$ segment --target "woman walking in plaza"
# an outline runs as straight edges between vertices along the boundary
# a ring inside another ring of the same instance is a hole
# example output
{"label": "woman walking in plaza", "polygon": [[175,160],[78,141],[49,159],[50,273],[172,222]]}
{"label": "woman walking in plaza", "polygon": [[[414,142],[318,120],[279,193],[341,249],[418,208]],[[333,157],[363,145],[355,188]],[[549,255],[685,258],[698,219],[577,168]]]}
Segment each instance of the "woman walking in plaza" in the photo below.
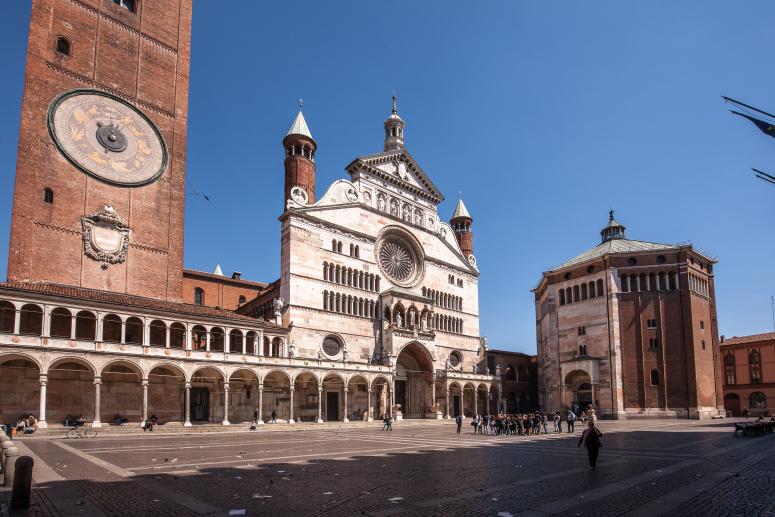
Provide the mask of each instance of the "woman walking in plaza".
{"label": "woman walking in plaza", "polygon": [[600,439],[602,434],[596,426],[593,421],[589,421],[587,427],[582,434],[578,443],[578,448],[583,444],[587,450],[590,468],[595,469],[599,450],[602,446]]}

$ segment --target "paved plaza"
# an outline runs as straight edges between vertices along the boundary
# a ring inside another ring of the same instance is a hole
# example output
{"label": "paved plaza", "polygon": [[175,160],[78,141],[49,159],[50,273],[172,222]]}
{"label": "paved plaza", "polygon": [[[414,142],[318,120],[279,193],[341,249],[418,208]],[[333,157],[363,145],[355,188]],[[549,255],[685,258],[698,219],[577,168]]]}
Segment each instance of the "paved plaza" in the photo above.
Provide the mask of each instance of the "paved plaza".
{"label": "paved plaza", "polygon": [[376,425],[340,429],[319,425],[263,429],[257,432],[210,433],[178,436],[142,434],[73,440],[35,438],[16,441],[36,458],[34,506],[29,515],[267,515],[462,515],[595,515],[758,516],[775,514],[775,435],[755,438],[734,437],[729,421],[644,420],[600,423],[604,443],[597,470],[589,470],[585,452],[577,448],[578,432],[535,436],[474,436],[468,424],[458,436],[453,422],[396,424],[391,434]]}

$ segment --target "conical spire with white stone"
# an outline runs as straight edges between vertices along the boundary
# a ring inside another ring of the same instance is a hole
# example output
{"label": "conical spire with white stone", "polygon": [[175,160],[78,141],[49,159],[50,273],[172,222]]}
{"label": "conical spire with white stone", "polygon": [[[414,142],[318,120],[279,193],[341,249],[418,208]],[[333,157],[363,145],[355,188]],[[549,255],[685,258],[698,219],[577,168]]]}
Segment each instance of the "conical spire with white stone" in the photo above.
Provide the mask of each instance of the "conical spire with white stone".
{"label": "conical spire with white stone", "polygon": [[297,202],[313,203],[315,199],[315,181],[316,167],[314,162],[317,145],[313,138],[301,109],[303,105],[301,100],[299,104],[300,109],[291,126],[283,140],[283,146],[285,150],[285,185],[283,203],[284,209],[288,199],[292,197],[292,192],[297,192],[293,197]]}
{"label": "conical spire with white stone", "polygon": [[473,245],[473,233],[471,229],[473,220],[464,203],[460,195],[454,214],[450,220],[450,224],[454,231],[462,252],[465,257],[472,255],[474,250]]}

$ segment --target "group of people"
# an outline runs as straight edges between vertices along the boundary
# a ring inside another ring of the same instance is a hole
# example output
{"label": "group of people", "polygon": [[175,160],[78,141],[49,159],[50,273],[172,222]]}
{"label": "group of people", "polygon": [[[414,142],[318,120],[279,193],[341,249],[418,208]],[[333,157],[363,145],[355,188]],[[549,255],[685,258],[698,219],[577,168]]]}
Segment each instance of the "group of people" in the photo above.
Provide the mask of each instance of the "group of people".
{"label": "group of people", "polygon": [[[564,418],[559,411],[551,415],[540,411],[528,413],[512,414],[501,413],[495,414],[476,415],[471,422],[474,434],[507,436],[508,435],[536,435],[549,433],[548,427],[549,419],[552,419],[554,426],[554,433],[563,433],[562,423],[565,421],[568,433],[575,433],[575,421],[580,420],[586,427],[578,440],[578,447],[584,446],[587,450],[590,467],[595,470],[599,450],[602,446],[600,438],[602,434],[593,421],[587,419],[586,411],[581,411],[579,415],[569,409]],[[455,419],[458,434],[460,434],[463,420],[462,416],[458,415]]]}
{"label": "group of people", "polygon": [[[559,411],[551,415],[540,411],[528,413],[510,414],[505,413],[477,415],[473,418],[471,425],[475,434],[488,435],[529,435],[548,434],[549,420],[553,421],[553,429],[556,434],[562,432],[562,425],[565,420],[568,434],[574,432],[575,421],[579,420],[585,425],[588,417],[584,411],[578,416],[570,409],[564,417]],[[456,417],[459,434],[462,421],[462,417]]]}
{"label": "group of people", "polygon": [[35,432],[38,428],[38,422],[36,418],[31,414],[23,415],[17,419],[16,425],[16,429],[17,433],[24,434],[30,434]]}
{"label": "group of people", "polygon": [[86,419],[81,415],[75,416],[77,415],[73,415],[67,414],[62,424],[66,427],[78,427],[82,426],[86,423]]}

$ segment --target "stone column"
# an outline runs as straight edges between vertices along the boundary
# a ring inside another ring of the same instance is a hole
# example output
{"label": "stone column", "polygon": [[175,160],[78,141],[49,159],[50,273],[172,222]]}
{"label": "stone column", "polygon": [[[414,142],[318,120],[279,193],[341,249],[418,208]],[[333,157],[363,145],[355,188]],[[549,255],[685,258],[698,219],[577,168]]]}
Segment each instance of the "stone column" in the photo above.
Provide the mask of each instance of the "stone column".
{"label": "stone column", "polygon": [[210,352],[211,336],[211,332],[212,331],[208,330],[206,332],[206,352]]}
{"label": "stone column", "polygon": [[459,409],[460,411],[459,413],[462,418],[465,418],[464,411],[464,404],[465,392],[463,387],[461,387],[460,394],[460,405]]}
{"label": "stone column", "polygon": [[14,329],[13,333],[16,335],[20,335],[20,325],[21,313],[21,309],[15,309],[14,314]]}
{"label": "stone column", "polygon": [[224,382],[224,417],[222,425],[226,426],[230,424],[228,417],[229,401],[229,384]]}
{"label": "stone column", "polygon": [[263,356],[263,348],[264,342],[263,344],[264,339],[263,330],[261,330],[258,334],[258,343],[256,346],[256,348],[258,352],[258,356]]}
{"label": "stone column", "polygon": [[317,414],[318,419],[318,423],[322,423],[322,398],[323,388],[320,384],[318,387],[318,416]]}
{"label": "stone column", "polygon": [[51,309],[48,305],[44,305],[43,318],[43,333],[42,337],[50,337],[51,323],[51,316],[50,318]]}
{"label": "stone column", "polygon": [[373,422],[372,412],[371,405],[371,397],[372,391],[370,387],[369,387],[367,391],[367,422]]}
{"label": "stone column", "polygon": [[94,379],[95,397],[94,418],[92,423],[92,427],[97,428],[101,427],[101,415],[100,411],[101,405],[101,377],[95,377]]}
{"label": "stone column", "polygon": [[40,393],[38,423],[38,428],[47,428],[46,413],[47,389],[47,374],[43,374],[39,376],[40,388]]}
{"label": "stone column", "polygon": [[143,330],[142,345],[146,347],[150,347],[150,324],[147,317],[143,317]]}
{"label": "stone column", "polygon": [[263,417],[262,413],[263,409],[263,383],[258,386],[259,393],[258,416],[257,425],[261,425],[265,422],[263,422]]}
{"label": "stone column", "polygon": [[450,392],[449,385],[446,385],[445,388],[446,403],[445,406],[445,419],[449,419],[451,417],[450,414],[450,397],[449,399]]}
{"label": "stone column", "polygon": [[247,353],[247,332],[243,332],[242,341],[242,355],[246,355]]}
{"label": "stone column", "polygon": [[103,335],[104,321],[103,323],[104,314],[100,312],[97,312],[96,317],[96,326],[95,339],[98,343],[103,341]]}
{"label": "stone column", "polygon": [[148,379],[142,379],[142,388],[143,392],[142,399],[142,419],[141,426],[144,426],[148,418],[148,391],[149,383]]}
{"label": "stone column", "polygon": [[75,314],[71,316],[71,320],[70,339],[75,341],[76,337],[76,325],[77,323]]}
{"label": "stone column", "polygon": [[183,349],[189,351],[193,348],[191,328],[190,324],[186,323],[185,327]]}
{"label": "stone column", "polygon": [[344,415],[342,420],[343,422],[347,423],[349,422],[348,413],[348,392],[349,390],[347,386],[345,386],[343,392],[344,390]]}
{"label": "stone column", "polygon": [[170,328],[171,324],[169,322],[165,322],[165,348],[168,349],[170,348]]}
{"label": "stone column", "polygon": [[224,327],[224,333],[223,337],[224,343],[223,350],[224,348],[224,353],[228,354],[232,352],[231,347],[231,338],[230,334],[231,330],[229,327]]}
{"label": "stone column", "polygon": [[478,414],[478,387],[476,387],[474,393],[474,419]]}
{"label": "stone column", "polygon": [[294,387],[292,384],[290,387],[290,413],[289,422],[290,424],[294,423],[293,417],[294,401]]}
{"label": "stone column", "polygon": [[191,382],[185,382],[185,401],[184,416],[185,414],[184,421],[184,427],[188,427],[192,426],[191,421],[191,398],[190,400]]}
{"label": "stone column", "polygon": [[120,343],[125,345],[126,341],[126,320],[122,318],[121,325],[121,332]]}

